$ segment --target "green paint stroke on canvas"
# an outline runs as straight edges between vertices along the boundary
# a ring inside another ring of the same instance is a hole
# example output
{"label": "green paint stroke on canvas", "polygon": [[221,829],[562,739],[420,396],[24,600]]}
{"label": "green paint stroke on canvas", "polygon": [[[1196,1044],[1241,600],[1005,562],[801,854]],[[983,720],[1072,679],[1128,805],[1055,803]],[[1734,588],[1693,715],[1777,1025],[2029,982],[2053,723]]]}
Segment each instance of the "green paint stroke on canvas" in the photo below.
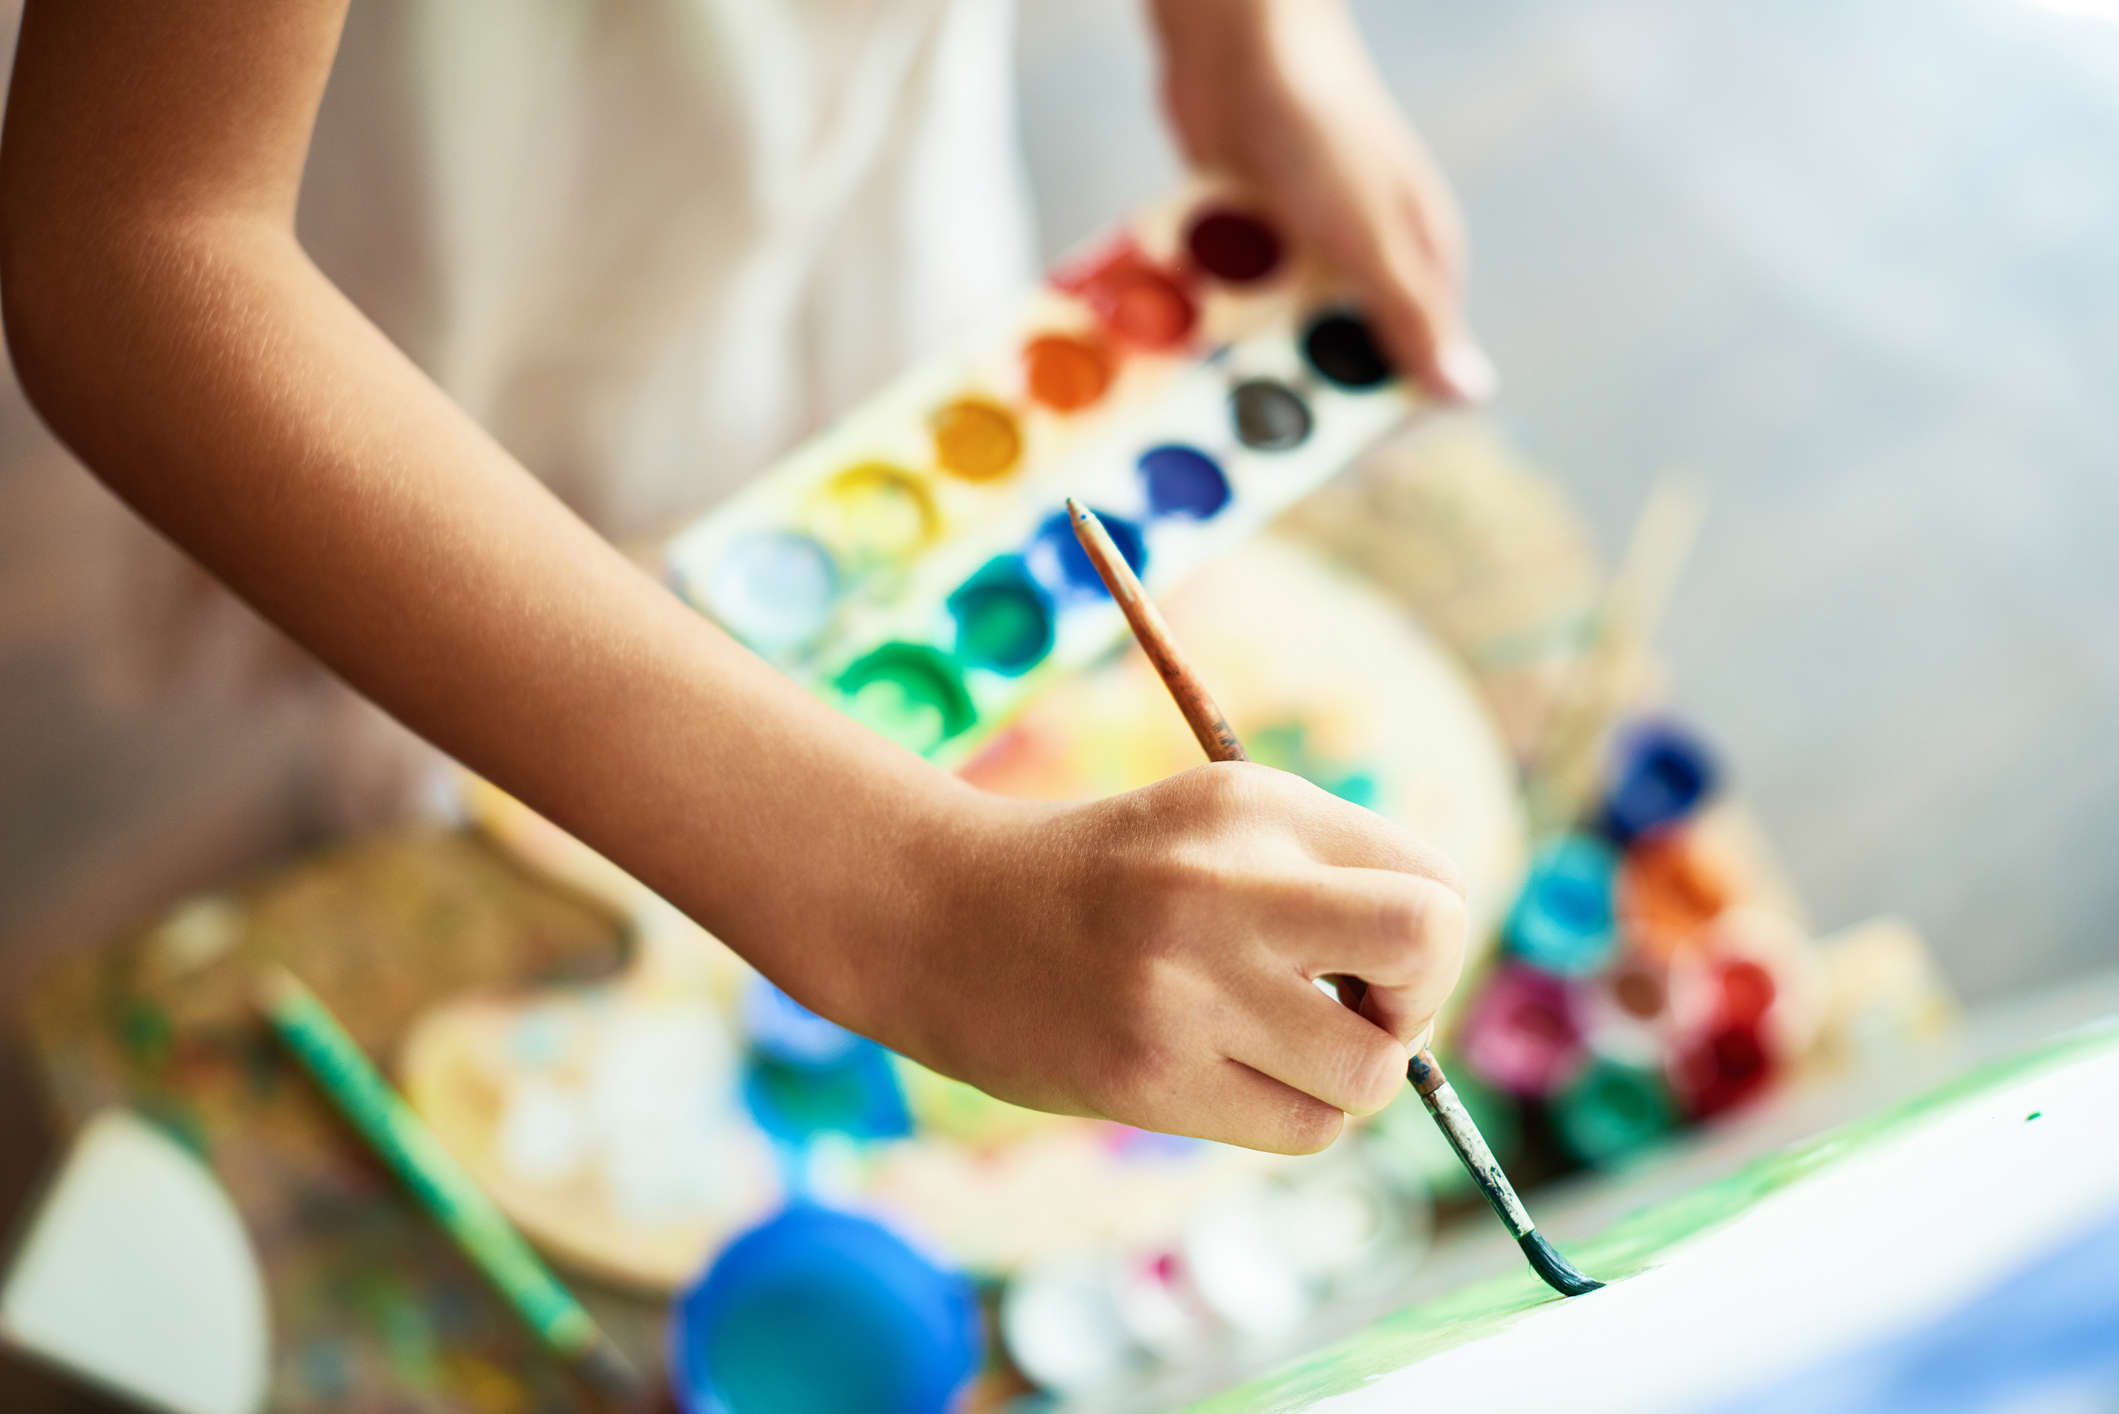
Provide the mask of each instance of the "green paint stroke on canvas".
{"label": "green paint stroke on canvas", "polygon": [[[2119,1027],[2104,1026],[2058,1039],[2009,1060],[1977,1070],[1919,1098],[1752,1163],[1728,1177],[1624,1219],[1593,1240],[1568,1245],[1568,1254],[1581,1268],[1609,1282],[1633,1276],[1655,1264],[1668,1249],[1739,1216],[1763,1198],[1919,1120],[1997,1086],[2119,1045]],[[1192,1406],[1195,1414],[1303,1410],[1318,1400],[1356,1390],[1373,1380],[1443,1351],[1498,1333],[1532,1309],[1560,1299],[1525,1268],[1386,1316],[1363,1330],[1247,1384]]]}

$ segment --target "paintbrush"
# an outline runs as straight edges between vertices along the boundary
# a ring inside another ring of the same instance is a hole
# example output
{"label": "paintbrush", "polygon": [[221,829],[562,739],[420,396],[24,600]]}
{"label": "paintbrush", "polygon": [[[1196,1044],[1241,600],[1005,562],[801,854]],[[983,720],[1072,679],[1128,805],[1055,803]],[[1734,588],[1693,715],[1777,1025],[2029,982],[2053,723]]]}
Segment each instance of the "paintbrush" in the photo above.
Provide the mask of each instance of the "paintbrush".
{"label": "paintbrush", "polygon": [[[1095,514],[1071,497],[1066,504],[1076,537],[1124,614],[1136,638],[1176,702],[1186,722],[1209,757],[1217,761],[1249,760],[1238,738],[1175,643],[1167,625]],[[1407,1076],[1460,1160],[1539,1276],[1550,1286],[1567,1296],[1587,1293],[1604,1285],[1576,1269],[1542,1236],[1430,1050],[1422,1046],[1410,1059]]]}
{"label": "paintbrush", "polygon": [[283,967],[269,964],[255,980],[256,1002],[270,1024],[339,1110],[388,1163],[415,1197],[537,1336],[582,1379],[598,1408],[631,1411],[649,1408],[650,1388],[576,1298],[550,1271],[505,1216],[387,1081],[316,995]]}

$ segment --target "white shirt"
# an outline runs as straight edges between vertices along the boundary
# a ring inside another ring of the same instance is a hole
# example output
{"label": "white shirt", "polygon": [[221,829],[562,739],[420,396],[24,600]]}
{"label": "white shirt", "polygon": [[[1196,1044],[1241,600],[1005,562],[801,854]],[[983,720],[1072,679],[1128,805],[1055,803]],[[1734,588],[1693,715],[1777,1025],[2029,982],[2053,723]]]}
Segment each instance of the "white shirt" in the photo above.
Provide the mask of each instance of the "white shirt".
{"label": "white shirt", "polygon": [[711,503],[799,439],[1018,289],[1034,270],[1026,187],[1017,145],[1009,0],[355,0],[320,120],[300,217],[303,237],[322,265],[480,422],[596,526],[621,539],[649,533]]}

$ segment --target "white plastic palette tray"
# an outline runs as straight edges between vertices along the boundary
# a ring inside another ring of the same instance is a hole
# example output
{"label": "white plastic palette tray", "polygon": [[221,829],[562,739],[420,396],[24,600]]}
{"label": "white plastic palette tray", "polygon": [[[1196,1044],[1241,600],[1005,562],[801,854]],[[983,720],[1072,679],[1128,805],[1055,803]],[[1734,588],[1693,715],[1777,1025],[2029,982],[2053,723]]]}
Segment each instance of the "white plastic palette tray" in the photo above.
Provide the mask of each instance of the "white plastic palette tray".
{"label": "white plastic palette tray", "polygon": [[1123,621],[1074,543],[1061,503],[1072,494],[1099,511],[1152,590],[1162,592],[1215,552],[1239,541],[1404,420],[1416,405],[1327,277],[1291,250],[1238,196],[1202,186],[1146,212],[1122,234],[1034,291],[1003,335],[916,369],[791,455],[731,502],[677,534],[666,551],[671,580],[687,599],[776,665],[858,719],[946,765],[962,761],[1048,682],[1094,660],[1124,634]]}

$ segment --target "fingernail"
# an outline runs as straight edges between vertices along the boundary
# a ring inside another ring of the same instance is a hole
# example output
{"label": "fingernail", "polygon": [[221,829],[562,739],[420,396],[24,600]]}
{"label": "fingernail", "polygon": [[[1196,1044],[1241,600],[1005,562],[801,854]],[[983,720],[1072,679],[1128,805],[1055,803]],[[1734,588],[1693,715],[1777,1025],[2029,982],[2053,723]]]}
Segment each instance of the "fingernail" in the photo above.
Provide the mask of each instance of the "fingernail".
{"label": "fingernail", "polygon": [[1478,403],[1490,400],[1498,389],[1498,374],[1493,362],[1478,346],[1467,339],[1456,339],[1448,343],[1438,352],[1437,365],[1452,392],[1464,402]]}

